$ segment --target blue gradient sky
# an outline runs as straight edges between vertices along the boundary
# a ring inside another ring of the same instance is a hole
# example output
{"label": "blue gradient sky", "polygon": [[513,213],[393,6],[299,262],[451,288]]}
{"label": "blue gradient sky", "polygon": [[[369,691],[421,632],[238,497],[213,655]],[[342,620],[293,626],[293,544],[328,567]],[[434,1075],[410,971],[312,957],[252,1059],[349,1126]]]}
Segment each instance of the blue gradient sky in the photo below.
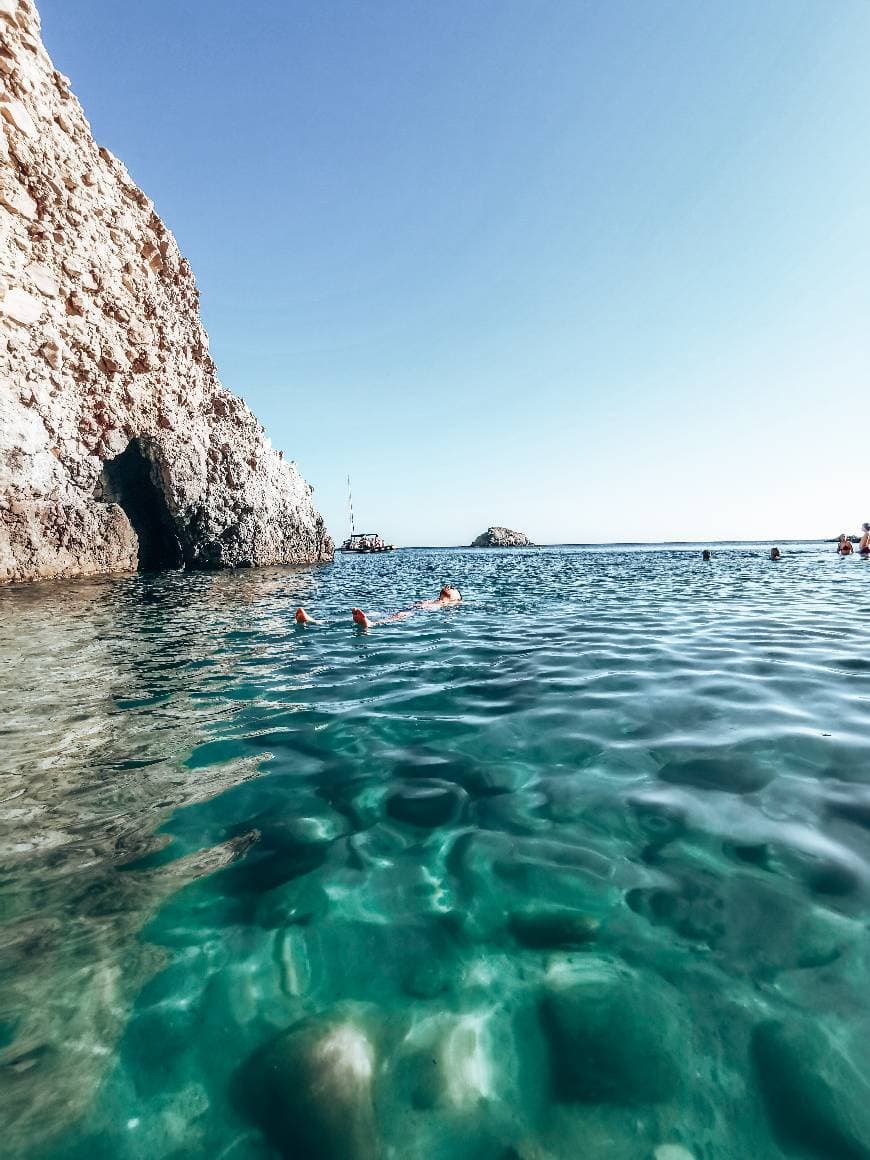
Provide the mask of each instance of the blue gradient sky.
{"label": "blue gradient sky", "polygon": [[539,542],[830,536],[870,518],[870,4],[863,0],[340,0],[148,0],[41,0],[44,38],[57,66],[71,77],[98,140],[120,156],[176,235],[199,280],[204,317],[222,379],[254,408],[278,446],[299,463],[335,536],[346,534],[344,475],[351,473],[358,521],[401,543],[460,543],[494,522],[520,528]]}

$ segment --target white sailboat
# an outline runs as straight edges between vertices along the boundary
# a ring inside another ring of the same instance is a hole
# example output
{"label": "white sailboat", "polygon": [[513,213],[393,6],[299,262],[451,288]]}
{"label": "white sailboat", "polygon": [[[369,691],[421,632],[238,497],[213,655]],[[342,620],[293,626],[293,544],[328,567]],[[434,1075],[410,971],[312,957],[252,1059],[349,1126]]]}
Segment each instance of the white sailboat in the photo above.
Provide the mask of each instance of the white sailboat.
{"label": "white sailboat", "polygon": [[350,476],[347,477],[349,522],[350,534],[338,550],[343,553],[360,554],[377,554],[395,550],[395,545],[385,543],[378,533],[355,533],[355,529]]}

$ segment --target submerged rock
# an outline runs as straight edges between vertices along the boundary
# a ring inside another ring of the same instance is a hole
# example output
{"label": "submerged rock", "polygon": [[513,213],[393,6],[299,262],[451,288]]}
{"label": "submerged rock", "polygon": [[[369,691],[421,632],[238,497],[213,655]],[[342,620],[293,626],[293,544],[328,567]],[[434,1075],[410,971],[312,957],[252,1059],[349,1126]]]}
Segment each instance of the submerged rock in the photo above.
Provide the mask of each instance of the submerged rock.
{"label": "submerged rock", "polygon": [[842,818],[866,829],[870,829],[870,793],[865,787],[857,786],[850,786],[829,791],[824,800],[828,811],[831,815]]}
{"label": "submerged rock", "polygon": [[388,796],[386,803],[386,812],[393,819],[422,828],[433,828],[453,823],[459,818],[465,807],[467,796],[464,790],[454,784],[433,779],[421,779],[397,789]]}
{"label": "submerged rock", "polygon": [[515,939],[520,945],[530,949],[570,949],[585,946],[596,938],[599,927],[599,921],[584,914],[561,907],[548,907],[532,910],[515,911],[510,915],[509,928]]}
{"label": "submerged rock", "polygon": [[581,970],[567,970],[554,976],[541,1001],[540,1012],[549,1050],[553,1090],[557,1099],[566,1102],[630,1104],[663,1102],[675,1095],[680,1087],[686,1046],[673,1010],[676,996],[633,973],[608,962],[593,960]]}
{"label": "submerged rock", "polygon": [[453,984],[448,964],[434,956],[415,962],[405,975],[403,981],[403,990],[412,997],[423,999],[432,999],[450,990]]}
{"label": "submerged rock", "polygon": [[489,1013],[479,1012],[453,1016],[434,1016],[413,1027],[406,1038],[399,1056],[397,1079],[399,1090],[416,1109],[423,1110],[438,1108],[451,1109],[456,1112],[472,1112],[481,1101],[492,1097],[495,1078],[495,1070],[487,1042],[486,1032]]}
{"label": "submerged rock", "polygon": [[199,295],[191,270],[149,199],[136,187],[123,164],[94,142],[81,108],[40,42],[38,14],[30,0],[5,0],[1,7],[5,91],[0,109],[0,219],[0,582],[183,566],[201,568],[330,560],[333,546],[311,497],[312,491],[293,464],[274,449],[248,407],[219,383],[199,314]]}
{"label": "submerged rock", "polygon": [[752,1054],[760,1087],[774,1128],[782,1141],[822,1160],[870,1160],[870,1083],[831,1042],[821,1029],[806,1022],[791,1023],[769,1022],[759,1026],[753,1035]]}
{"label": "submerged rock", "polygon": [[685,805],[666,796],[647,793],[630,794],[626,798],[643,833],[656,848],[661,848],[685,833],[688,825],[687,811]]}
{"label": "submerged rock", "polygon": [[669,762],[660,768],[657,775],[661,781],[673,784],[737,794],[748,794],[757,792],[765,787],[773,778],[773,771],[755,762],[752,757],[741,753],[727,753],[721,756],[697,758]]}
{"label": "submerged rock", "polygon": [[329,905],[329,899],[327,893],[319,883],[304,877],[299,879],[293,879],[264,893],[257,904],[256,919],[259,925],[266,929],[274,929],[294,925],[307,925],[319,918],[325,913]]}
{"label": "submerged rock", "polygon": [[631,910],[643,916],[653,925],[670,927],[679,937],[717,947],[726,933],[726,912],[725,887],[720,878],[701,868],[668,867],[672,878],[670,885],[658,887],[637,887],[626,893],[626,901]]}
{"label": "submerged rock", "polygon": [[281,1156],[298,1160],[377,1160],[381,1153],[373,1106],[374,1044],[358,1021],[350,1014],[343,1018],[316,1017],[297,1024],[255,1053],[237,1075],[236,1098],[243,1110],[254,1120]]}
{"label": "submerged rock", "polygon": [[523,533],[499,526],[491,526],[472,542],[471,546],[487,548],[497,547],[502,548],[533,546],[529,538]]}

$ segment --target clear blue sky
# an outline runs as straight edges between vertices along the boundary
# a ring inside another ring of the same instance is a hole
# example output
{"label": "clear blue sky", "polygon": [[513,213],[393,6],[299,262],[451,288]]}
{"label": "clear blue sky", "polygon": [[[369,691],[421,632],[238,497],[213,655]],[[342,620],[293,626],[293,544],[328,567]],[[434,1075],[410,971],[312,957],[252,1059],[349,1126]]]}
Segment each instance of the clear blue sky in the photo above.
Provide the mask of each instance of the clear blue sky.
{"label": "clear blue sky", "polygon": [[310,481],[333,534],[345,535],[345,474],[351,473],[358,521],[403,544],[461,543],[494,522],[520,528],[540,542],[816,536],[854,530],[870,513],[870,3],[864,0],[251,0],[41,0],[44,38],[58,68],[70,75],[99,141],[121,157],[174,231],[198,278],[211,344],[224,384],[243,396]]}

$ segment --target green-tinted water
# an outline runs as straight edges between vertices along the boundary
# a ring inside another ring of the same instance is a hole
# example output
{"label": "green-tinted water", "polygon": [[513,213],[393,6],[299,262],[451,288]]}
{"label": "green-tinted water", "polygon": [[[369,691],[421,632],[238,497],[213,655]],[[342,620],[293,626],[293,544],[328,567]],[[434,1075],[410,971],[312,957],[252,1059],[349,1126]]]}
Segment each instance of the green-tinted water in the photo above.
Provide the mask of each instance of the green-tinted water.
{"label": "green-tinted water", "polygon": [[[389,557],[348,559],[320,571],[157,576],[0,590],[0,1115],[4,1156],[34,1158],[428,1158],[644,1160],[762,1160],[794,1155],[839,1160],[870,1157],[868,862],[870,815],[870,562],[836,559],[830,546],[800,546],[774,565],[756,549],[733,547],[705,566],[694,551],[401,552]],[[348,620],[352,603],[376,612],[434,594],[446,578],[461,585],[466,604],[360,633]],[[291,620],[297,602],[329,624],[299,629]]]}

